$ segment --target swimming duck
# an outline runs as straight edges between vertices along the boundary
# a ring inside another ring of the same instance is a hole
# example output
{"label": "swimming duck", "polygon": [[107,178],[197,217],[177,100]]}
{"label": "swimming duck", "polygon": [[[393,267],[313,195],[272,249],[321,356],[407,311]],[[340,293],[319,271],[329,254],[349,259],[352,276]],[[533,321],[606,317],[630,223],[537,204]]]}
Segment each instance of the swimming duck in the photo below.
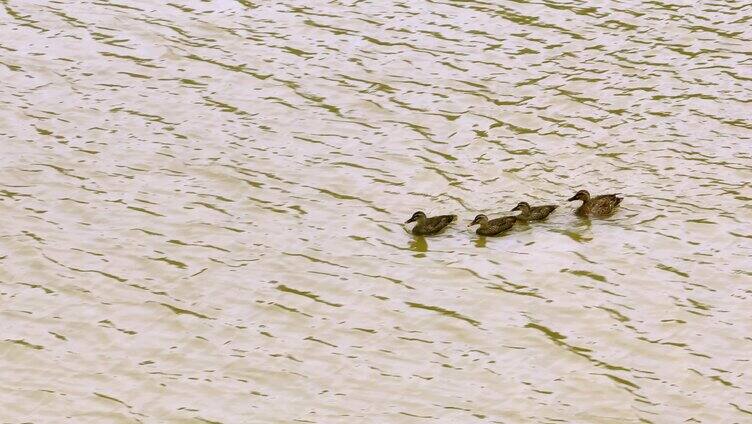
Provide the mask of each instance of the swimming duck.
{"label": "swimming duck", "polygon": [[468,227],[478,224],[481,226],[476,230],[476,234],[483,236],[495,236],[513,227],[513,226],[518,217],[512,216],[508,216],[491,220],[489,220],[485,214],[478,214]]}
{"label": "swimming duck", "polygon": [[575,195],[568,199],[568,201],[582,200],[583,204],[577,208],[575,213],[580,216],[586,216],[605,217],[613,214],[620,203],[624,199],[614,194],[601,195],[593,197],[592,198],[587,190],[579,190]]}
{"label": "swimming duck", "polygon": [[559,206],[555,205],[544,205],[532,207],[526,202],[519,202],[517,206],[511,210],[514,211],[520,211],[521,213],[516,216],[518,220],[523,221],[532,221],[543,220],[555,210]]}
{"label": "swimming duck", "polygon": [[405,223],[418,222],[412,229],[412,234],[417,235],[431,235],[436,234],[442,230],[452,222],[457,219],[457,215],[443,215],[431,217],[427,217],[425,213],[421,211],[418,211],[413,214],[410,219]]}

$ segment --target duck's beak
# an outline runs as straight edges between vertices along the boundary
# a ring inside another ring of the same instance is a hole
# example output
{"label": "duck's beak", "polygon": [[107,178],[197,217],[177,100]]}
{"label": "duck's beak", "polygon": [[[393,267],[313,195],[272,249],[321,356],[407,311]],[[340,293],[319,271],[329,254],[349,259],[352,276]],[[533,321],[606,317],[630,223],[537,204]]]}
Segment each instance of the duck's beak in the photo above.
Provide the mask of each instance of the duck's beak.
{"label": "duck's beak", "polygon": [[412,217],[405,222],[405,223],[409,223],[414,222],[417,218],[414,216]]}
{"label": "duck's beak", "polygon": [[520,210],[520,206],[518,205],[514,207],[511,211],[516,211]]}
{"label": "duck's beak", "polygon": [[473,220],[468,226],[469,227],[473,226],[477,224],[478,224],[479,220],[477,218]]}
{"label": "duck's beak", "polygon": [[568,199],[568,201],[572,201],[580,199],[579,198],[579,194],[575,194],[575,195]]}

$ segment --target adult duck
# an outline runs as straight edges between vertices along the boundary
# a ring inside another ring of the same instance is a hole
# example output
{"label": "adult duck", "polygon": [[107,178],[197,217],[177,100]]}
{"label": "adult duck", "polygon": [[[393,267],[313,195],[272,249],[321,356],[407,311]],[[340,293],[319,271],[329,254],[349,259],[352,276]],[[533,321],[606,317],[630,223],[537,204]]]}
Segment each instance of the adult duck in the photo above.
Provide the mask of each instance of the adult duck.
{"label": "adult duck", "polygon": [[544,205],[531,207],[527,202],[519,202],[518,205],[511,211],[520,211],[520,214],[516,216],[519,221],[537,221],[546,219],[557,207],[557,205]]}
{"label": "adult duck", "polygon": [[443,215],[431,217],[427,217],[425,213],[421,211],[416,211],[405,223],[418,222],[412,229],[412,234],[421,236],[437,234],[451,223],[457,219],[457,215]]}
{"label": "adult duck", "polygon": [[578,216],[606,217],[613,214],[623,199],[614,194],[599,195],[592,198],[590,194],[587,190],[579,190],[575,195],[568,199],[568,201],[582,200],[584,202],[577,209],[575,212]]}
{"label": "adult duck", "polygon": [[468,227],[479,224],[481,226],[476,230],[476,234],[483,236],[496,236],[512,228],[517,219],[515,216],[508,216],[489,220],[487,216],[479,213]]}

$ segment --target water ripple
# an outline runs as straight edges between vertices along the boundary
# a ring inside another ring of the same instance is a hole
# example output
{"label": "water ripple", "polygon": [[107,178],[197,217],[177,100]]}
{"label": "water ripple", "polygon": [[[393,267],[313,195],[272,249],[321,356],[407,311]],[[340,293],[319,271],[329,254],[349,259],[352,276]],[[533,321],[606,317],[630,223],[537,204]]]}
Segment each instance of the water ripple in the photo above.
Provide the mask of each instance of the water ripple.
{"label": "water ripple", "polygon": [[[80,422],[416,422],[666,422],[744,422],[752,412],[748,373],[750,329],[747,310],[752,209],[750,92],[748,6],[741,3],[685,4],[655,1],[640,4],[531,1],[330,2],[324,5],[238,1],[164,3],[94,1],[43,4],[2,0],[0,104],[7,113],[0,117],[0,211],[0,298],[3,302],[4,418],[11,421],[56,421],[61,414]],[[500,238],[478,238],[465,227],[477,212],[503,216],[520,200],[561,205],[546,222],[520,227]],[[611,219],[591,221],[577,219],[565,200],[580,188],[625,194],[621,211]],[[401,223],[415,211],[459,214],[460,220],[438,237],[413,237]]]}

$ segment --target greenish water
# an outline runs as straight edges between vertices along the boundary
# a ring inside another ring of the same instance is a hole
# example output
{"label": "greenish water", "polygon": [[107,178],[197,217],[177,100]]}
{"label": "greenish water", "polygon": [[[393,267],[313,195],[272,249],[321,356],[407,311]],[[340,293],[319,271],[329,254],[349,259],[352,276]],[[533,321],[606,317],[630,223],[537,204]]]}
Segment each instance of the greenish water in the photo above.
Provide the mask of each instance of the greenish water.
{"label": "greenish water", "polygon": [[[750,298],[752,294],[752,120],[752,5],[738,2],[362,1],[303,2],[201,1],[0,1],[0,422],[151,423],[474,423],[742,423],[752,421]],[[501,238],[478,239],[466,226],[477,213],[505,214],[521,200],[561,205],[545,223],[518,227]],[[582,187],[594,193],[618,192],[626,196],[620,211],[608,220],[580,220],[565,200]],[[418,208],[430,214],[457,213],[461,219],[440,236],[414,239],[402,224]]]}

